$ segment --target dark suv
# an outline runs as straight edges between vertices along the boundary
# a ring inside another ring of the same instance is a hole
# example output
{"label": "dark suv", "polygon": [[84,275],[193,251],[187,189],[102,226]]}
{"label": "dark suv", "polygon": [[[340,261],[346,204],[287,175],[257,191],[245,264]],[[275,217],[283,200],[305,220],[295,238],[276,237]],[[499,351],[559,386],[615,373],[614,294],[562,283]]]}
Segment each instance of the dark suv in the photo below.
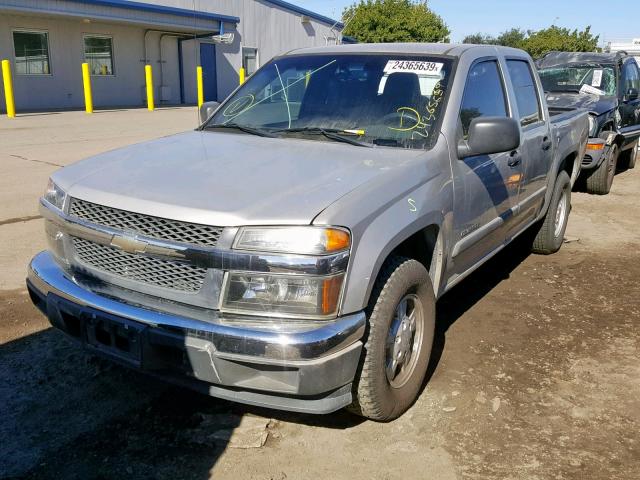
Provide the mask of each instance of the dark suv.
{"label": "dark suv", "polygon": [[537,61],[538,68],[550,111],[565,111],[581,108],[589,111],[590,131],[590,139],[587,151],[582,162],[582,173],[581,178],[588,192],[596,194],[607,194],[610,190],[617,167],[630,168],[635,167],[636,146],[640,137],[640,69],[635,59],[625,52],[611,53],[590,53],[550,52]]}

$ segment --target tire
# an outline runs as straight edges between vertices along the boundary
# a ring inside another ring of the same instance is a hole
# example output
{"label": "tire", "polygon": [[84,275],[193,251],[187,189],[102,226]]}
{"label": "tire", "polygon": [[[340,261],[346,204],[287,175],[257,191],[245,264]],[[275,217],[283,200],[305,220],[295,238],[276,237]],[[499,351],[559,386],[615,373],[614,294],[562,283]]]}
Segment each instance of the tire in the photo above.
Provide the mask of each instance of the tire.
{"label": "tire", "polygon": [[571,208],[571,188],[570,179],[568,175],[565,171],[561,171],[558,175],[556,180],[552,197],[547,213],[533,242],[532,249],[533,253],[549,255],[557,252],[562,246]]}
{"label": "tire", "polygon": [[598,168],[589,175],[586,179],[586,188],[588,193],[600,195],[605,195],[609,193],[611,188],[616,171],[619,152],[618,145],[614,144],[610,146],[605,159]]}
{"label": "tire", "polygon": [[619,164],[622,169],[632,169],[635,167],[638,154],[637,149],[637,145],[635,145],[631,148],[626,150],[620,154],[618,161]]}
{"label": "tire", "polygon": [[[385,262],[375,283],[368,309],[368,329],[366,341],[354,383],[354,402],[348,409],[354,413],[372,420],[385,422],[397,418],[413,404],[419,395],[427,370],[432,348],[435,329],[435,296],[427,269],[418,261],[404,257],[394,256]],[[401,322],[399,312],[404,301],[405,313]],[[412,330],[409,319],[412,315],[414,319]],[[397,364],[393,369],[392,358],[396,360]]]}

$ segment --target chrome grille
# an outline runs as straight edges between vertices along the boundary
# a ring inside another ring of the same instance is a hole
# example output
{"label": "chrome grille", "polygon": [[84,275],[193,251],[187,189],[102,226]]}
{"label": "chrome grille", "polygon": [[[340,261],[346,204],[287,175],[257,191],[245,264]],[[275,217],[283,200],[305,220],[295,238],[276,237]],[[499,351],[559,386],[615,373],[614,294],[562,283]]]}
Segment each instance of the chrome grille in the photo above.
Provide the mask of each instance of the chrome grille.
{"label": "chrome grille", "polygon": [[193,293],[198,292],[204,283],[207,269],[172,261],[158,259],[151,257],[129,253],[80,238],[74,237],[73,244],[78,258],[83,264],[114,275],[152,285]]}
{"label": "chrome grille", "polygon": [[69,214],[95,224],[102,225],[159,239],[210,247],[215,247],[223,229],[219,227],[204,225],[173,220],[127,211],[100,205],[79,199],[73,198],[70,205]]}

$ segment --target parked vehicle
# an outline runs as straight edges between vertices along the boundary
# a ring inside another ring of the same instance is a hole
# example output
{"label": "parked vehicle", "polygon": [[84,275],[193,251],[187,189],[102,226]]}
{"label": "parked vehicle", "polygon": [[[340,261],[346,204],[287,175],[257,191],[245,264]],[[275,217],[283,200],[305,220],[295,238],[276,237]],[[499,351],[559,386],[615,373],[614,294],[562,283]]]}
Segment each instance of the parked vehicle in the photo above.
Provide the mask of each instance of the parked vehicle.
{"label": "parked vehicle", "polygon": [[55,172],[40,203],[50,247],[31,261],[27,283],[33,301],[54,325],[97,353],[221,398],[293,411],[327,413],[346,406],[372,420],[390,420],[402,414],[417,397],[426,373],[434,335],[436,300],[520,234],[533,228],[533,251],[547,255],[560,249],[570,210],[571,183],[577,176],[588,138],[587,113],[571,112],[550,118],[532,59],[521,50],[483,46],[431,44],[378,44],[299,49],[266,64],[221,104],[199,129],[98,155]]}
{"label": "parked vehicle", "polygon": [[588,192],[596,194],[607,194],[611,188],[617,167],[630,168],[635,167],[636,149],[640,135],[640,71],[634,57],[628,55],[624,52],[610,53],[585,53],[551,52],[537,62],[541,79],[550,111],[555,112],[564,112],[577,108],[589,110],[590,134],[591,139],[582,162],[583,178]]}

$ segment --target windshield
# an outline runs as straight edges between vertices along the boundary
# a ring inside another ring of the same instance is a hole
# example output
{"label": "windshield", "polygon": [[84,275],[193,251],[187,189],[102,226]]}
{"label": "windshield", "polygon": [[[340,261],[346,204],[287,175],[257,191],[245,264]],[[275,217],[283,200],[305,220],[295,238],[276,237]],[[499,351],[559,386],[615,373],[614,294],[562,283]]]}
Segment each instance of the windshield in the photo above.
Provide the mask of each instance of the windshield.
{"label": "windshield", "polygon": [[384,55],[327,55],[289,56],[273,60],[258,71],[232,96],[221,107],[203,128],[230,127],[258,130],[281,136],[290,135],[323,141],[346,140],[350,143],[409,148],[424,148],[430,146],[441,113],[451,69],[451,60],[436,57]]}
{"label": "windshield", "polygon": [[611,96],[616,94],[616,80],[614,67],[610,65],[594,65],[590,64],[580,65],[566,65],[540,69],[539,72],[543,87],[546,92],[569,92],[586,93]]}

